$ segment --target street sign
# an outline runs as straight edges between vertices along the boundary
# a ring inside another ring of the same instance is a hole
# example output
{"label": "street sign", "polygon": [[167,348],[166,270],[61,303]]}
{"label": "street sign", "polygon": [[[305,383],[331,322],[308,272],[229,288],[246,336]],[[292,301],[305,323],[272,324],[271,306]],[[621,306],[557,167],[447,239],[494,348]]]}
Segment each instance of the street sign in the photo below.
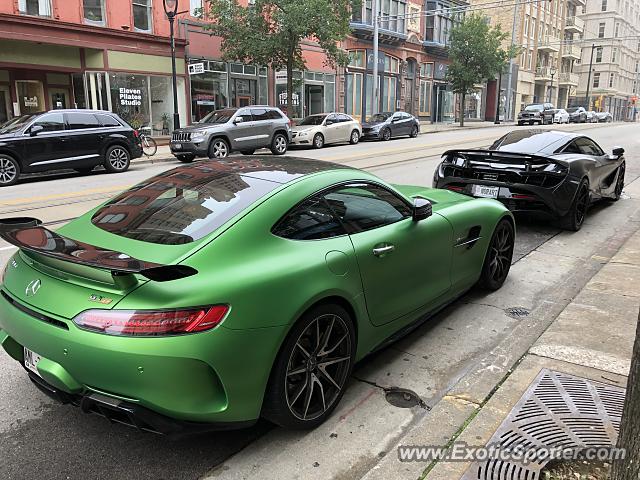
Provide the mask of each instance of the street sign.
{"label": "street sign", "polygon": [[205,68],[204,63],[194,63],[188,65],[189,74],[192,75],[201,74],[205,72]]}

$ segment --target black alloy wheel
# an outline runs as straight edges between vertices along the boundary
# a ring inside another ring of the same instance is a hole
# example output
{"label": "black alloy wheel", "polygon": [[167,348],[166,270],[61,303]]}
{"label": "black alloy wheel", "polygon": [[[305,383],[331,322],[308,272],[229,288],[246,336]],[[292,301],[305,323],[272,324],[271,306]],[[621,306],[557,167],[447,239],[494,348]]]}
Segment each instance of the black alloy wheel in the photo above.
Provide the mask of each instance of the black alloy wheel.
{"label": "black alloy wheel", "polygon": [[15,184],[18,180],[20,173],[20,167],[17,161],[13,158],[8,155],[0,154],[0,186],[9,186]]}
{"label": "black alloy wheel", "polygon": [[415,138],[418,136],[419,132],[419,130],[417,126],[415,124],[412,128],[410,135],[411,138]]}
{"label": "black alloy wheel", "polygon": [[340,401],[353,366],[355,354],[355,334],[352,322],[347,312],[338,305],[320,305],[307,312],[293,328],[284,343],[273,368],[266,395],[262,413],[265,418],[283,427],[297,429],[306,429],[313,428],[323,422],[331,413]]}
{"label": "black alloy wheel", "polygon": [[381,137],[383,141],[389,141],[391,137],[391,131],[389,128],[385,128],[381,133]]}
{"label": "black alloy wheel", "polygon": [[505,218],[500,221],[495,229],[485,257],[480,279],[478,285],[482,288],[490,290],[498,290],[504,283],[509,273],[513,256],[515,241],[515,231],[513,225],[509,220]]}
{"label": "black alloy wheel", "polygon": [[618,169],[618,174],[615,187],[613,201],[617,201],[621,198],[624,186],[626,166],[625,162],[623,162]]}
{"label": "black alloy wheel", "polygon": [[567,213],[561,220],[562,228],[572,231],[578,231],[582,226],[587,214],[590,202],[589,184],[586,179],[581,182],[578,188],[577,192],[571,207]]}
{"label": "black alloy wheel", "polygon": [[349,143],[353,145],[359,143],[360,139],[360,135],[359,131],[354,129],[351,133]]}

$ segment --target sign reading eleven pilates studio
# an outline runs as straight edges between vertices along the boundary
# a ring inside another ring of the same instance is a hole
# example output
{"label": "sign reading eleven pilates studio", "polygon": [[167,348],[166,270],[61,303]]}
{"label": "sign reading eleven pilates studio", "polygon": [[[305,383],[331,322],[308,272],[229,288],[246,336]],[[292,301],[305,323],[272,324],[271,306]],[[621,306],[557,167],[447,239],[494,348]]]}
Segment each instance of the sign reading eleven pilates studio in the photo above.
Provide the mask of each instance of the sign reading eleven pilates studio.
{"label": "sign reading eleven pilates studio", "polygon": [[142,106],[142,89],[119,88],[119,101],[121,106]]}

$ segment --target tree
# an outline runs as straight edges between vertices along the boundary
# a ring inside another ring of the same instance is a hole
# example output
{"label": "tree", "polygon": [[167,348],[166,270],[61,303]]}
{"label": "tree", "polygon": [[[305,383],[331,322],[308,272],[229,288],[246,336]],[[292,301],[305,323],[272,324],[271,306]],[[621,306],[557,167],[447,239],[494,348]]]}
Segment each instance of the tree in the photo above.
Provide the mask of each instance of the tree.
{"label": "tree", "polygon": [[465,98],[475,85],[495,78],[511,58],[515,57],[519,52],[519,48],[513,45],[506,49],[502,48],[503,41],[507,38],[507,34],[501,30],[500,25],[490,28],[484,16],[474,12],[457,25],[452,28],[450,34],[449,57],[451,61],[447,73],[447,78],[453,87],[453,91],[459,94],[460,104],[460,126],[464,126],[464,108]]}
{"label": "tree", "polygon": [[350,32],[350,21],[352,8],[359,8],[359,0],[256,0],[253,4],[246,6],[239,5],[238,0],[207,0],[208,8],[212,21],[207,27],[213,34],[222,37],[223,59],[270,66],[275,69],[287,68],[287,114],[291,116],[293,91],[293,70],[305,70],[305,63],[302,52],[301,44],[306,38],[314,41],[324,50],[329,66],[344,65],[348,64],[348,54],[338,46]]}
{"label": "tree", "polygon": [[626,454],[624,459],[616,460],[613,464],[611,480],[636,480],[640,478],[640,315],[636,329],[636,336],[633,351],[630,372],[628,378],[626,395],[618,443],[617,447],[626,449]]}

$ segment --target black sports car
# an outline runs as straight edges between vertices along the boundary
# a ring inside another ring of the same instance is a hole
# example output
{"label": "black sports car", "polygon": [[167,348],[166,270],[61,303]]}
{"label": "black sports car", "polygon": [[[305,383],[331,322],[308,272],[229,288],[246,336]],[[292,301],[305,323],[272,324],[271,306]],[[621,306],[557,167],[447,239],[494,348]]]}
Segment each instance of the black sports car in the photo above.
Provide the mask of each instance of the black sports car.
{"label": "black sports car", "polygon": [[447,189],[477,197],[496,198],[513,211],[548,213],[560,220],[564,228],[576,231],[581,227],[590,204],[601,199],[619,200],[624,185],[625,163],[623,147],[615,147],[611,154],[606,154],[598,144],[591,139],[578,133],[538,130],[511,131],[493,143],[488,149],[450,150],[443,154],[443,161],[438,167],[434,176],[434,187]]}
{"label": "black sports car", "polygon": [[394,137],[407,135],[413,138],[418,136],[420,129],[420,124],[417,118],[405,112],[398,111],[396,112],[387,112],[377,113],[371,116],[368,121],[362,124],[362,139],[384,140],[386,141]]}

